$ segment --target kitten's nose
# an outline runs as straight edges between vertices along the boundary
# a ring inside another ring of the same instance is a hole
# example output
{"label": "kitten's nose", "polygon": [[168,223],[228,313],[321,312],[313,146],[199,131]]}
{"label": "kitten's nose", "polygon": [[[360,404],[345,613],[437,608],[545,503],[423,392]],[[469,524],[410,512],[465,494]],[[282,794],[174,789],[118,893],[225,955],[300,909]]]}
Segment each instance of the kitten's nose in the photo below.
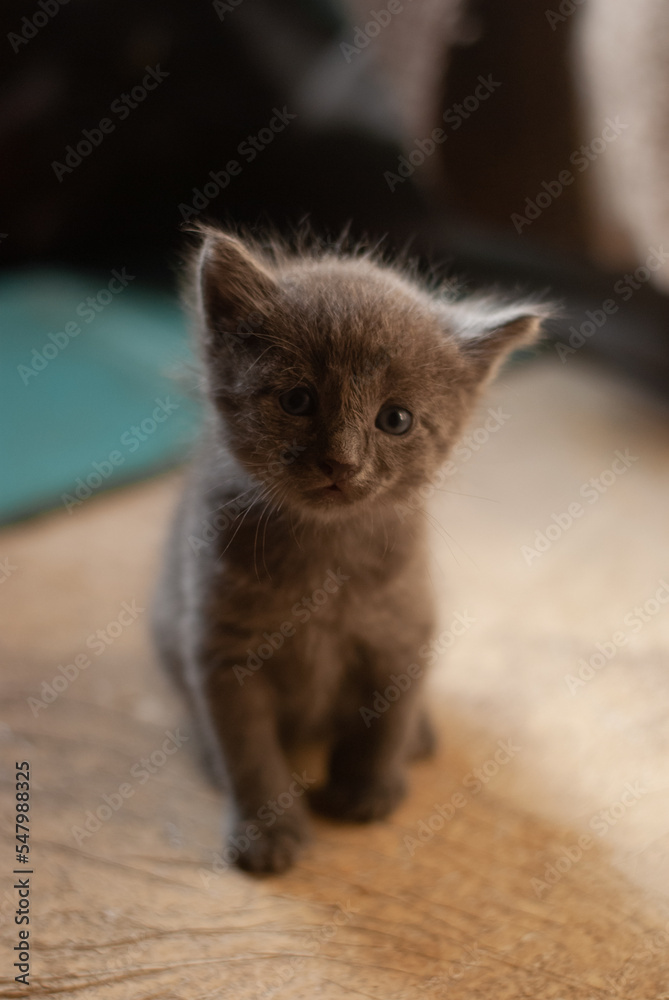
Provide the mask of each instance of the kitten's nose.
{"label": "kitten's nose", "polygon": [[347,463],[343,463],[334,459],[328,458],[319,463],[320,469],[336,483],[347,481],[354,476],[359,469],[358,465]]}

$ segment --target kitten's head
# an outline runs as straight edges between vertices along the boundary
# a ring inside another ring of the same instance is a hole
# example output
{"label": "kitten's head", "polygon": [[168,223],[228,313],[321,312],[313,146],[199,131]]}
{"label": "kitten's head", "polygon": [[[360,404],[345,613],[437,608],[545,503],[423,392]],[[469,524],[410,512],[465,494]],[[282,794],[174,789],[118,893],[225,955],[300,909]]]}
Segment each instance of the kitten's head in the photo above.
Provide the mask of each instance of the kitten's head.
{"label": "kitten's head", "polygon": [[535,305],[501,305],[482,299],[455,303],[367,256],[342,256],[331,251],[292,257],[276,250],[270,256],[223,232],[207,228],[196,262],[196,281],[207,389],[234,455],[268,490],[267,495],[306,516],[330,519],[367,511],[372,503],[397,503],[432,478],[454,445],[478,395],[509,352],[536,339],[543,311]]}

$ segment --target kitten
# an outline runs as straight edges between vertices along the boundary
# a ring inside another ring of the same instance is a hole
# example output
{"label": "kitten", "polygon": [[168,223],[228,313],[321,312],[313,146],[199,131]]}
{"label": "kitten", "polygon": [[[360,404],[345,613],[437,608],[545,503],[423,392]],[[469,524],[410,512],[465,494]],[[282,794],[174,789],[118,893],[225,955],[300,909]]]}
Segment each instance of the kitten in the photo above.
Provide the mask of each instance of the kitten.
{"label": "kitten", "polygon": [[[503,305],[484,299],[455,302],[368,254],[313,250],[293,255],[277,247],[267,252],[217,229],[203,228],[192,279],[207,411],[205,429],[174,524],[154,613],[155,639],[163,661],[188,697],[212,764],[229,789],[233,805],[232,856],[243,869],[276,873],[291,866],[308,835],[305,780],[298,784],[284,755],[287,747],[319,736],[331,742],[328,782],[308,795],[313,809],[343,820],[365,822],[386,817],[405,795],[405,762],[430,752],[434,739],[421,703],[417,650],[432,637],[433,611],[426,564],[424,520],[415,504],[418,487],[429,482],[446,458],[483,388],[509,351],[535,341],[543,312],[536,304]],[[385,712],[373,710],[375,694],[393,685],[398,695]]]}

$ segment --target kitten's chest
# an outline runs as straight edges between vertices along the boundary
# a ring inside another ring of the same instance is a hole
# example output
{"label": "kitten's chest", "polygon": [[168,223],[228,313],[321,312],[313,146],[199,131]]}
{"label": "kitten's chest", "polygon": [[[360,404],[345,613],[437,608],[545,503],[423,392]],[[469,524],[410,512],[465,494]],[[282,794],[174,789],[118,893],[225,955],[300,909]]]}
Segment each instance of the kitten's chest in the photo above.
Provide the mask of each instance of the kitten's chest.
{"label": "kitten's chest", "polygon": [[243,626],[245,653],[252,671],[260,671],[280,696],[281,715],[312,729],[350,695],[351,686],[359,681],[365,658],[363,648],[389,648],[411,629],[416,593],[421,589],[416,580],[417,549],[404,538],[389,538],[386,531],[375,535],[360,529],[295,535],[280,524],[269,524],[262,548],[254,546],[257,537],[263,538],[249,517],[222,561],[219,589],[222,617],[237,628]]}
{"label": "kitten's chest", "polygon": [[233,580],[242,599],[265,608],[267,614],[287,616],[297,625],[313,620],[325,624],[339,620],[381,587],[390,585],[403,574],[407,565],[414,561],[415,549],[397,524],[391,537],[386,529],[374,531],[356,524],[343,524],[341,528],[297,530],[289,519],[263,519],[263,512],[252,511],[230,535],[221,537],[218,573]]}

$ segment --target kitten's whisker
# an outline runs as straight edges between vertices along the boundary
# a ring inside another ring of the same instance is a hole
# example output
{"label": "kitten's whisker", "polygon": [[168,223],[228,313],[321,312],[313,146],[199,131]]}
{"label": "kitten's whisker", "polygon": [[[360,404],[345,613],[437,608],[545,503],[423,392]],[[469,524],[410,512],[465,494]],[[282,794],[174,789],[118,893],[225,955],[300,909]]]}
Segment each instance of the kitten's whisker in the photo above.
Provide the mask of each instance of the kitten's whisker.
{"label": "kitten's whisker", "polygon": [[382,559],[384,559],[388,551],[389,542],[389,538],[388,527],[385,518],[381,518],[381,514],[379,511],[379,514],[383,528],[385,541]]}
{"label": "kitten's whisker", "polygon": [[262,358],[262,357],[276,346],[272,343],[266,348],[261,353],[252,363],[247,370],[247,375],[252,369]]}
{"label": "kitten's whisker", "polygon": [[461,496],[482,500],[495,503],[500,503],[500,500],[493,498],[470,494],[432,486],[431,488],[436,492],[439,492]]}
{"label": "kitten's whisker", "polygon": [[254,571],[257,579],[260,583],[260,576],[258,572],[257,562],[256,558],[257,554],[257,543],[258,533],[262,519],[267,509],[266,505],[261,511],[256,525],[256,529],[254,537],[253,550],[253,559]]}
{"label": "kitten's whisker", "polygon": [[295,542],[298,548],[302,551],[302,547],[296,535],[295,530],[295,525],[293,517],[293,512],[289,509],[289,521],[291,529],[292,534]]}
{"label": "kitten's whisker", "polygon": [[458,568],[462,568],[458,559],[449,541],[449,536],[443,527],[434,516],[422,507],[416,507],[416,511],[423,516],[429,525],[436,531],[439,536],[446,544],[458,567]]}
{"label": "kitten's whisker", "polygon": [[[253,498],[248,507],[242,514],[241,519],[228,543],[225,548],[221,553],[216,562],[218,564],[234,540],[249,513],[255,504],[262,498],[262,493],[258,496]],[[240,517],[238,514],[236,519]],[[262,487],[258,488],[262,490]]]}
{"label": "kitten's whisker", "polygon": [[297,358],[301,360],[302,356],[298,349],[287,343],[286,344],[285,340],[281,343],[282,350],[292,354]]}
{"label": "kitten's whisker", "polygon": [[231,504],[235,502],[253,490],[258,488],[257,483],[247,489],[238,494],[238,495],[215,508],[212,514],[218,513],[218,512]]}
{"label": "kitten's whisker", "polygon": [[[265,555],[265,545],[267,529],[268,525],[278,507],[275,500],[268,509],[263,529],[261,547],[261,554],[263,566],[271,583],[272,579],[271,574],[267,566]],[[254,565],[255,563],[255,542],[254,544]],[[275,497],[279,494],[275,493]],[[278,492],[279,487],[277,487]],[[260,520],[262,521],[262,516]]]}
{"label": "kitten's whisker", "polygon": [[[278,494],[278,500],[274,504],[270,513],[270,517],[276,514],[278,520],[282,505],[287,493],[288,487],[284,485],[283,492]],[[265,545],[267,528],[269,523],[270,518],[269,515],[265,522],[262,539],[262,556],[265,569],[267,570],[265,559]],[[271,576],[268,570],[268,575],[271,581]],[[276,489],[280,489],[279,485]]]}
{"label": "kitten's whisker", "polygon": [[[372,530],[368,530],[367,535],[367,540],[368,544],[367,551],[369,554],[371,545],[373,525],[372,523]],[[371,516],[371,513],[368,509],[366,512],[368,520]]]}
{"label": "kitten's whisker", "polygon": [[[433,514],[427,512],[433,520],[434,524],[439,526],[446,536],[452,540],[454,544],[458,547],[476,569],[479,568],[475,560],[467,551],[443,526]],[[459,567],[460,565],[454,553],[453,554]],[[449,549],[451,548],[449,544]]]}
{"label": "kitten's whisker", "polygon": [[[384,517],[383,521],[382,521],[386,538],[386,547],[384,551],[384,557],[387,551],[393,552],[398,533],[393,532],[393,537],[392,544],[388,550],[390,536],[389,535],[386,521]],[[388,509],[392,508],[390,502],[382,492],[379,496],[379,505]],[[409,527],[414,535],[413,526],[409,523]]]}
{"label": "kitten's whisker", "polygon": [[[260,583],[260,576],[258,572],[257,561],[257,548],[258,534],[264,517],[266,518],[265,525],[265,530],[272,512],[271,499],[280,488],[278,484],[272,484],[263,496],[263,500],[265,504],[257,523],[254,539],[254,570]],[[264,559],[264,547],[263,550],[263,564],[269,578],[271,581],[271,575]]]}
{"label": "kitten's whisker", "polygon": [[294,377],[297,384],[303,383],[309,377],[303,369],[291,366],[286,366],[279,374],[283,376],[289,375]]}

